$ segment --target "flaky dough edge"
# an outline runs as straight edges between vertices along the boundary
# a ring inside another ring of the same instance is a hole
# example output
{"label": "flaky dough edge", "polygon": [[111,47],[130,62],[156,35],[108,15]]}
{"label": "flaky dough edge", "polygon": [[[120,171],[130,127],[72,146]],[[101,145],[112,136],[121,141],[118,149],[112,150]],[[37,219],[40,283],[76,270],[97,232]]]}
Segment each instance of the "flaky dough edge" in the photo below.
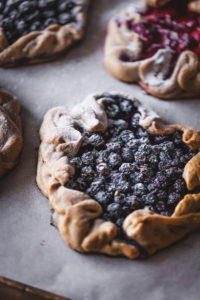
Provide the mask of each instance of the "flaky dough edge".
{"label": "flaky dough edge", "polygon": [[[132,5],[124,11],[110,20],[108,27],[104,50],[104,63],[106,68],[111,75],[122,81],[131,83],[138,82],[146,91],[148,93],[156,97],[163,99],[188,98],[195,97],[200,95],[200,61],[196,54],[191,51],[183,51],[180,55],[177,61],[174,69],[171,75],[168,79],[164,79],[169,69],[172,56],[171,50],[163,49],[159,50],[155,55],[148,59],[136,61],[138,60],[142,51],[142,41],[137,33],[129,31],[124,24],[118,25],[117,19],[131,18],[137,22],[144,20],[138,11],[136,6]],[[145,0],[145,3],[151,6],[158,7],[171,0]],[[135,62],[126,62],[121,58],[125,55],[134,57]],[[198,12],[198,8],[195,4],[190,3],[190,9],[194,11],[196,9]]]}
{"label": "flaky dough edge", "polygon": [[[168,246],[181,239],[191,232],[200,228],[200,194],[188,194],[180,201],[171,217],[167,217],[154,213],[147,209],[138,210],[128,215],[123,224],[123,228],[127,236],[135,241],[135,246],[116,239],[117,229],[115,224],[101,219],[102,208],[99,203],[84,193],[66,188],[65,186],[68,181],[74,174],[74,168],[70,164],[67,154],[75,155],[78,151],[82,141],[81,132],[76,129],[82,127],[91,132],[97,131],[104,132],[107,127],[107,118],[105,113],[103,104],[105,99],[115,94],[108,93],[101,96],[94,94],[90,95],[81,103],[74,107],[71,112],[67,111],[65,107],[57,107],[50,110],[45,116],[40,130],[41,146],[40,144],[37,174],[37,183],[41,191],[49,200],[51,206],[54,210],[54,221],[63,239],[68,246],[80,252],[98,252],[114,256],[123,255],[131,259],[153,254],[159,250]],[[200,148],[200,133],[193,128],[176,125],[166,125],[157,114],[147,109],[136,100],[122,94],[136,103],[141,114],[140,125],[150,133],[155,134],[163,135],[172,133],[177,130],[183,130],[183,140],[192,150]],[[189,189],[191,189],[200,184],[200,168],[197,167],[197,162],[200,166],[200,155],[199,153],[191,159],[185,167],[183,176]]]}
{"label": "flaky dough edge", "polygon": [[19,64],[33,64],[45,62],[49,60],[53,60],[64,53],[72,46],[76,43],[81,40],[84,34],[85,24],[86,26],[87,11],[90,0],[73,0],[82,6],[76,7],[76,15],[77,21],[62,26],[57,24],[52,25],[41,31],[34,31],[20,38],[15,42],[13,44],[9,45],[5,35],[2,28],[0,28],[0,66],[7,67],[11,67],[16,66]]}
{"label": "flaky dough edge", "polygon": [[14,96],[6,91],[0,87],[0,179],[4,175],[15,166],[18,161],[18,158],[22,148],[22,130],[20,114],[20,105],[18,99]]}

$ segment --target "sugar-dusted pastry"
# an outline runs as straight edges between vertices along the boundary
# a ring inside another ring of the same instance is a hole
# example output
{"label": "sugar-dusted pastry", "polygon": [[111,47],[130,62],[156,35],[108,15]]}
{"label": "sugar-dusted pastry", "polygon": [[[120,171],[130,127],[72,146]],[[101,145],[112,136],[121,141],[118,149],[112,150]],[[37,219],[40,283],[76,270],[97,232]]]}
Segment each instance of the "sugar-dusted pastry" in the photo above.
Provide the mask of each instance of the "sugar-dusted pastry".
{"label": "sugar-dusted pastry", "polygon": [[12,95],[0,87],[0,177],[1,177],[15,166],[18,161],[18,158],[22,148],[22,132],[20,114],[20,106],[18,100]]}
{"label": "sugar-dusted pastry", "polygon": [[35,1],[31,0],[27,1],[21,0],[5,0],[0,2],[0,66],[11,66],[24,63],[37,63],[51,59],[52,59],[64,53],[73,45],[82,39],[86,22],[86,17],[89,0],[39,0]]}
{"label": "sugar-dusted pastry", "polygon": [[115,77],[120,80],[127,82],[137,82],[150,94],[159,98],[167,99],[180,98],[187,98],[200,96],[200,1],[181,0],[144,0],[146,5],[142,7],[131,6],[118,15],[111,19],[108,26],[108,30],[105,45],[104,60],[107,70]]}
{"label": "sugar-dusted pastry", "polygon": [[62,237],[68,246],[80,252],[98,252],[115,256],[123,255],[131,259],[151,255],[160,249],[168,246],[181,239],[191,232],[200,228],[200,132],[192,128],[179,125],[166,125],[157,114],[147,109],[136,100],[121,94],[92,94],[70,111],[63,107],[56,107],[47,112],[40,130],[41,146],[40,144],[37,177],[38,185],[42,192],[49,200],[50,204],[54,211],[53,216],[54,223],[60,231]]}

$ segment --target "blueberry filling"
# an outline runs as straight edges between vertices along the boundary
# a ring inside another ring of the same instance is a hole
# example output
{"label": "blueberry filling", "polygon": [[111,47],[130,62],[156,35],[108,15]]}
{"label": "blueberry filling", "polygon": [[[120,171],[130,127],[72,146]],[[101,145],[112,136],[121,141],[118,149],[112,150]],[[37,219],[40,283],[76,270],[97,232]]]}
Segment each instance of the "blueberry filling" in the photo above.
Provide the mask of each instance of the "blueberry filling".
{"label": "blueberry filling", "polygon": [[121,59],[125,61],[130,61],[132,62],[145,59],[151,57],[160,49],[170,49],[173,55],[171,62],[170,69],[166,77],[169,77],[173,70],[179,55],[182,51],[189,50],[193,51],[200,59],[200,18],[199,14],[191,12],[188,9],[189,0],[182,0],[181,3],[177,0],[173,0],[168,4],[160,8],[153,8],[149,7],[144,11],[140,12],[146,21],[147,22],[135,22],[134,20],[130,19],[124,21],[116,20],[119,27],[122,22],[126,22],[127,29],[136,32],[140,37],[143,43],[142,55],[137,59],[126,55],[122,55]]}
{"label": "blueberry filling", "polygon": [[76,21],[74,9],[78,5],[74,2],[69,0],[31,0],[27,1],[21,0],[2,0],[0,3],[0,27],[2,27],[9,43],[11,44],[21,37],[33,31],[42,30],[49,26],[53,24],[57,24],[64,25]]}
{"label": "blueberry filling", "polygon": [[151,135],[139,125],[140,114],[135,103],[129,100],[120,96],[115,96],[107,99],[104,105],[108,117],[109,123],[108,128],[105,133],[97,133],[83,132],[83,142],[77,156],[70,156],[70,160],[76,169],[75,176],[71,178],[67,185],[68,188],[75,189],[86,193],[101,204],[103,211],[102,218],[106,220],[110,220],[116,224],[118,228],[118,239],[126,239],[123,234],[122,226],[123,222],[127,215],[138,209],[148,208],[157,213],[166,216],[170,216],[173,212],[177,204],[184,196],[188,191],[184,180],[182,177],[183,169],[186,164],[197,152],[190,149],[186,144],[182,142],[182,131],[177,131],[172,134],[163,136],[155,135]]}

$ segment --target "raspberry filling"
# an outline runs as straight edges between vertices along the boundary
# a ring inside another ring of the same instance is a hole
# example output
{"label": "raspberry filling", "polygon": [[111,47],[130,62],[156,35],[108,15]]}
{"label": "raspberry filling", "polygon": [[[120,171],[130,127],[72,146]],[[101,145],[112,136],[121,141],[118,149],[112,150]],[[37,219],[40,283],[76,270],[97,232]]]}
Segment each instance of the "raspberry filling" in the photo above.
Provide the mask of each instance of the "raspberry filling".
{"label": "raspberry filling", "polygon": [[[169,49],[173,55],[171,63],[170,74],[173,70],[178,57],[180,53],[186,50],[192,50],[200,59],[200,18],[199,14],[188,11],[188,3],[191,1],[185,0],[180,1],[174,0],[168,4],[161,8],[157,9],[149,7],[144,11],[140,12],[140,13],[144,18],[146,22],[136,22],[131,19],[126,21],[127,29],[138,33],[143,43],[143,47],[141,55],[137,60],[126,55],[122,56],[122,60],[132,62],[145,59],[153,56],[159,49]],[[121,24],[119,20],[118,27]]]}
{"label": "raspberry filling", "polygon": [[51,25],[56,24],[64,25],[72,22],[76,22],[75,10],[78,4],[73,1],[67,0],[31,0],[27,1],[21,0],[2,0],[0,3],[0,27],[2,27],[9,43],[11,44],[21,37],[33,31],[42,30]]}
{"label": "raspberry filling", "polygon": [[71,162],[75,168],[75,175],[70,180],[67,185],[68,188],[78,190],[86,193],[101,204],[103,211],[102,217],[106,220],[110,220],[116,224],[118,228],[118,238],[128,240],[123,234],[122,225],[127,215],[138,209],[148,208],[153,211],[161,215],[170,216],[173,212],[177,204],[184,196],[188,192],[184,179],[182,178],[183,170],[188,161],[198,152],[192,151],[187,145],[182,142],[182,132],[177,131],[173,134],[164,136],[151,135],[139,125],[140,114],[135,104],[128,99],[118,96],[109,97],[104,95],[107,99],[104,105],[108,118],[109,124],[105,133],[96,132],[92,133],[82,130],[83,142],[77,156],[69,157]]}

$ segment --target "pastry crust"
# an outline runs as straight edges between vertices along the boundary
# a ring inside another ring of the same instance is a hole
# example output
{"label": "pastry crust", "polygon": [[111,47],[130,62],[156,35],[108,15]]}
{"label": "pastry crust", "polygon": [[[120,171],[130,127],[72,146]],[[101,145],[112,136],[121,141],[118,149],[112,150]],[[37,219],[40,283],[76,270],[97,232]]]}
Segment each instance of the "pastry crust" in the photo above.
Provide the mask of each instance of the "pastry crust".
{"label": "pastry crust", "polygon": [[[105,66],[110,73],[119,80],[132,83],[133,82],[137,82],[150,94],[156,97],[163,99],[186,98],[198,96],[200,95],[200,62],[198,56],[191,51],[183,51],[180,55],[176,63],[174,70],[169,78],[165,79],[165,76],[170,68],[170,62],[173,54],[170,49],[161,49],[157,51],[155,55],[147,59],[136,61],[139,59],[142,52],[143,45],[142,41],[137,33],[128,30],[125,24],[118,25],[116,21],[118,19],[131,19],[137,22],[144,21],[142,15],[138,12],[136,7],[132,6],[128,8],[128,9],[112,19],[108,24],[108,28],[104,51],[104,62]],[[145,3],[150,6],[159,7],[171,1],[169,0],[145,0]],[[200,12],[199,1],[194,1],[189,4],[189,8],[193,11]],[[133,62],[127,62],[122,59],[125,56],[129,56],[137,60]]]}
{"label": "pastry crust", "polygon": [[[63,107],[57,107],[50,110],[45,116],[40,131],[41,144],[39,151],[39,156],[37,174],[37,183],[42,192],[49,200],[50,204],[54,210],[54,222],[60,232],[63,239],[69,247],[81,252],[96,252],[108,254],[113,256],[122,255],[132,259],[145,255],[151,255],[161,248],[164,248],[181,239],[189,233],[200,228],[200,194],[188,194],[184,198],[177,206],[174,213],[171,217],[165,217],[158,214],[154,213],[147,209],[138,210],[127,216],[123,224],[123,228],[127,236],[135,241],[136,245],[129,244],[116,239],[117,233],[117,229],[115,224],[101,219],[102,208],[99,203],[84,193],[64,187],[68,181],[74,174],[74,169],[69,160],[68,155],[76,155],[81,145],[82,139],[81,133],[77,128],[84,128],[90,132],[98,131],[103,132],[107,129],[107,117],[105,113],[103,102],[112,94],[104,94],[100,95],[94,94],[87,97],[84,101],[69,112]],[[176,125],[166,125],[156,113],[150,111],[142,106],[137,100],[132,99],[137,105],[141,114],[140,125],[151,134],[163,135],[172,133],[177,130],[183,130],[183,140],[191,149],[196,150],[200,148],[200,133],[193,128]],[[199,152],[186,166],[183,175],[189,191],[200,184],[200,175],[199,171],[200,159]]]}
{"label": "pastry crust", "polygon": [[20,114],[20,106],[18,100],[12,95],[6,91],[0,88],[0,178],[8,171],[14,167],[18,160],[19,154],[22,148],[22,134]]}
{"label": "pastry crust", "polygon": [[34,31],[27,34],[23,36],[13,43],[14,44],[9,45],[5,35],[2,28],[0,28],[0,65],[7,67],[12,67],[22,63],[31,64],[39,63],[54,59],[56,57],[61,54],[65,53],[70,47],[82,39],[84,33],[84,29],[86,24],[86,18],[87,10],[90,0],[72,0],[76,3],[80,5],[76,7],[76,22],[72,22],[68,24],[63,26],[56,24],[48,27],[41,31]]}

